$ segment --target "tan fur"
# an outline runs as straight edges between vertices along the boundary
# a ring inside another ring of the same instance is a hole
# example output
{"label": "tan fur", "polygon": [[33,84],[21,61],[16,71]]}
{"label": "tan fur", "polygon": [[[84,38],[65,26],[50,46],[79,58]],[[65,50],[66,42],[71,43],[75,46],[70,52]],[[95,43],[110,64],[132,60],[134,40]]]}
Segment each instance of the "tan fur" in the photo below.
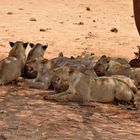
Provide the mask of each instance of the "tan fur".
{"label": "tan fur", "polygon": [[105,76],[106,74],[106,76],[119,75],[124,75],[134,80],[136,85],[138,85],[136,86],[140,85],[140,68],[132,68],[128,65],[124,65],[114,61],[108,59],[110,58],[105,56],[103,57],[101,57],[101,58],[97,63],[94,68],[94,69],[97,74],[97,75],[101,76]]}
{"label": "tan fur", "polygon": [[14,43],[12,42],[10,42],[10,44],[12,48],[9,53],[8,57],[0,61],[0,82],[1,86],[3,84],[7,84],[11,82],[21,76],[22,71],[23,72],[25,64],[26,59],[25,50],[28,44],[29,43],[20,42],[22,41],[18,41]]}
{"label": "tan fur", "polygon": [[37,76],[37,70],[34,68],[33,63],[36,62],[37,59],[42,60],[44,59],[44,53],[47,47],[48,47],[47,45],[43,45],[39,43],[35,44],[35,45],[31,43],[30,42],[31,49],[27,57],[27,59],[25,67],[25,77],[28,78],[32,78],[30,79],[38,77]]}
{"label": "tan fur", "polygon": [[[115,62],[115,58],[113,61],[110,57],[106,57],[105,55],[101,57],[98,61],[94,67],[94,69],[98,76],[103,76],[108,75],[106,76],[115,75],[124,75],[128,74],[130,72],[128,72],[130,69],[130,65],[128,63],[122,64],[116,61]],[[120,62],[120,59],[119,60]],[[126,72],[127,70],[127,73]]]}
{"label": "tan fur", "polygon": [[129,75],[128,76],[135,81],[136,84],[139,88],[140,82],[140,68],[131,68],[129,72]]}
{"label": "tan fur", "polygon": [[[86,67],[78,61],[76,60],[78,59],[73,59],[63,56],[63,55],[61,52],[58,57],[52,59],[47,61],[48,62],[43,63],[42,57],[36,58],[35,57],[32,61],[31,59],[29,65],[32,69],[32,71],[36,70],[38,73],[36,78],[32,80],[26,80],[22,83],[18,83],[18,85],[22,86],[26,86],[34,88],[47,89],[52,88],[50,89],[54,89],[57,92],[67,91],[69,85],[68,83],[70,76],[70,71],[73,70],[77,70],[86,74],[92,77],[97,77],[96,73],[95,73],[94,69]],[[37,50],[37,51],[38,53],[41,52]],[[31,54],[33,54],[32,52]],[[35,50],[36,52],[36,49]]]}
{"label": "tan fur", "polygon": [[123,82],[129,86],[134,93],[137,93],[137,89],[135,81],[128,77],[124,75],[112,75],[111,77],[121,81],[122,82]]}
{"label": "tan fur", "polygon": [[[25,86],[33,88],[45,89],[49,89],[50,85],[56,92],[59,92],[64,91],[68,89],[69,72],[69,67],[65,66],[63,66],[56,68],[52,68],[51,64],[49,60],[47,61],[41,60],[37,59],[36,62],[34,59],[33,64],[34,68],[38,71],[37,77],[34,79],[33,80],[29,80],[27,79],[22,82],[18,83],[18,85],[23,86]],[[32,66],[32,63],[29,64]]]}
{"label": "tan fur", "polygon": [[36,68],[34,69],[38,71],[37,76],[35,79],[25,79],[25,80],[18,83],[18,85],[28,87],[40,89],[49,89],[49,88],[51,84],[52,78],[54,77],[54,73],[53,72],[49,67],[49,65],[47,65],[48,60],[47,60],[35,59],[37,60],[33,60],[33,63],[32,62],[32,60],[30,64],[32,68],[32,64],[33,64],[33,67]]}
{"label": "tan fur", "polygon": [[18,85],[22,86],[26,86],[34,88],[47,89],[52,88],[50,89],[54,89],[57,93],[58,92],[66,91],[68,89],[69,85],[68,81],[69,81],[71,71],[73,71],[77,70],[82,72],[86,74],[86,75],[90,75],[92,77],[96,77],[94,70],[87,69],[82,65],[79,64],[78,67],[74,62],[70,63],[69,63],[69,59],[67,64],[69,64],[67,67],[67,65],[65,66],[62,65],[62,66],[55,68],[56,67],[52,66],[52,62],[53,61],[49,60],[45,62],[44,60],[36,59],[37,60],[33,60],[33,64],[30,60],[30,65],[32,68],[32,64],[33,66],[38,72],[37,77],[33,80],[26,80],[22,83],[18,83]]}
{"label": "tan fur", "polygon": [[116,57],[111,57],[111,61],[112,60],[119,63],[123,65],[130,66],[129,62],[126,58]]}
{"label": "tan fur", "polygon": [[126,83],[121,81],[116,78],[109,77],[95,78],[91,78],[77,71],[72,74],[72,75],[69,82],[69,89],[65,92],[53,95],[47,95],[43,98],[57,101],[73,101],[86,102],[90,101],[107,102],[112,102],[115,98],[119,100],[127,101],[131,101],[133,99],[134,93],[130,87]]}
{"label": "tan fur", "polygon": [[[78,69],[80,71],[85,71],[85,73],[86,73],[93,76],[97,76],[93,68],[91,67],[87,67],[85,63],[84,64],[82,59],[81,61],[78,59],[73,59],[63,56],[63,55],[61,52],[58,57],[52,59],[47,62],[48,67],[53,70],[54,69],[60,68],[61,69],[63,67],[65,69],[64,67]],[[37,65],[34,63],[36,63],[38,58],[39,61],[45,59],[41,57],[40,57],[29,61],[29,63],[27,62],[26,66],[32,70],[30,71],[35,71],[35,66],[33,65]],[[37,53],[38,52],[39,54],[39,51],[35,52]]]}

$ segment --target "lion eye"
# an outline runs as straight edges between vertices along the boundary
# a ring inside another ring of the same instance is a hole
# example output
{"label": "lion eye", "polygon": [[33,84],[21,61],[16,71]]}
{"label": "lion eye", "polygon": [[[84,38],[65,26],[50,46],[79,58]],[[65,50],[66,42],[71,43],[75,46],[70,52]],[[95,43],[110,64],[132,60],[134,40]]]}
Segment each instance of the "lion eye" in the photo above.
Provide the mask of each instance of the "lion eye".
{"label": "lion eye", "polygon": [[70,69],[69,74],[72,74],[73,72],[73,70],[71,70]]}
{"label": "lion eye", "polygon": [[58,81],[61,79],[58,77],[55,79]]}
{"label": "lion eye", "polygon": [[30,69],[28,70],[33,71],[33,68],[31,67],[28,68]]}
{"label": "lion eye", "polygon": [[99,63],[98,66],[102,66],[103,65]]}

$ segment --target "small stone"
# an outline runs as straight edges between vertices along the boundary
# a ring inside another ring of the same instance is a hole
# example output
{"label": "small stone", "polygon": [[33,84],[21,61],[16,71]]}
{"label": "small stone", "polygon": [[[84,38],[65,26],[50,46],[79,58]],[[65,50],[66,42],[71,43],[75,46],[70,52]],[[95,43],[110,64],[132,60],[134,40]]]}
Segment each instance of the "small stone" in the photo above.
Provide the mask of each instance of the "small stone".
{"label": "small stone", "polygon": [[31,19],[30,17],[30,21],[37,21],[36,18],[32,17]]}
{"label": "small stone", "polygon": [[80,23],[74,23],[72,24],[79,25],[84,25],[84,23],[82,22],[78,22]]}
{"label": "small stone", "polygon": [[40,30],[41,32],[45,32],[47,30],[42,28]]}
{"label": "small stone", "polygon": [[83,22],[79,22],[78,25],[84,25],[84,23]]}
{"label": "small stone", "polygon": [[91,56],[96,54],[94,54],[94,53],[90,53]]}
{"label": "small stone", "polygon": [[53,28],[46,28],[46,30],[51,30]]}
{"label": "small stone", "polygon": [[89,11],[90,11],[90,7],[86,7],[86,10]]}
{"label": "small stone", "polygon": [[19,8],[18,10],[25,10],[23,8]]}
{"label": "small stone", "polygon": [[7,112],[4,110],[0,110],[0,114],[3,114]]}
{"label": "small stone", "polygon": [[9,15],[13,15],[15,13],[11,12],[6,13]]}
{"label": "small stone", "polygon": [[65,22],[60,22],[58,23],[63,24]]}
{"label": "small stone", "polygon": [[76,38],[75,40],[80,40],[80,38]]}
{"label": "small stone", "polygon": [[118,29],[114,27],[115,28],[113,28],[109,31],[116,33],[118,32]]}
{"label": "small stone", "polygon": [[0,140],[7,140],[7,139],[4,135],[0,135]]}

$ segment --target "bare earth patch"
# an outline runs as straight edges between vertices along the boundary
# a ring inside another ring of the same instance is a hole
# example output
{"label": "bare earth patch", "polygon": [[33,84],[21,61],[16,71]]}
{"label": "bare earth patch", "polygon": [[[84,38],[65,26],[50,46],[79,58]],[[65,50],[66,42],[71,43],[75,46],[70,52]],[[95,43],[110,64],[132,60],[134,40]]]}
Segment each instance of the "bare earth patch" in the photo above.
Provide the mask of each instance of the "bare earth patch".
{"label": "bare earth patch", "polygon": [[[69,56],[73,55],[76,56],[80,54],[84,51],[95,53],[97,55],[119,56],[128,58],[130,61],[134,56],[133,52],[137,50],[136,46],[139,41],[139,37],[134,22],[132,7],[132,1],[128,0],[78,0],[74,1],[68,0],[21,0],[23,1],[15,0],[0,0],[0,20],[1,18],[0,27],[0,57],[1,59],[7,56],[10,46],[8,45],[9,41],[14,41],[21,40],[36,43],[48,44],[49,46],[45,55],[46,58],[51,58],[57,56],[62,51],[65,55]],[[74,103],[61,104],[56,102],[44,101],[43,99],[44,91],[26,88],[21,88],[9,85],[0,87],[0,140],[78,140],[121,140],[119,139],[128,140],[140,140],[140,110],[127,110],[126,108],[112,104],[92,103],[92,106],[79,106],[78,104]],[[116,28],[119,32],[111,32],[111,28]],[[31,17],[37,20],[34,22],[30,21]],[[41,32],[40,29],[44,29]]]}
{"label": "bare earth patch", "polygon": [[5,86],[7,87],[1,86],[0,103],[0,135],[5,136],[9,140],[27,140],[25,139],[34,140],[44,140],[49,139],[53,140],[72,139],[80,139],[85,140],[101,139],[105,140],[112,139],[120,140],[121,139],[128,139],[126,140],[139,139],[140,137],[140,117],[139,119],[140,111],[138,110],[134,111],[124,109],[120,106],[117,106],[112,104],[92,103],[91,106],[80,106],[75,103],[68,103],[62,104],[55,102],[44,101],[43,98],[44,91],[23,88],[19,88],[12,86]]}

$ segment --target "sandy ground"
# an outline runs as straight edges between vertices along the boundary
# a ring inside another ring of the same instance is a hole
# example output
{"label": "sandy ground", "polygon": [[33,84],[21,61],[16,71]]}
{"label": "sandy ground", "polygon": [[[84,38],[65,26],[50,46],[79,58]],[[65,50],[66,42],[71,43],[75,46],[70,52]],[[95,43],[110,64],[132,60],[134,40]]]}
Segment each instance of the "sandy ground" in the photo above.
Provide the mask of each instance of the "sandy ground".
{"label": "sandy ground", "polygon": [[[137,50],[137,45],[139,42],[139,37],[134,22],[132,7],[132,1],[128,0],[78,0],[74,1],[68,0],[7,0],[0,0],[0,57],[1,59],[7,56],[10,48],[9,41],[14,41],[21,40],[35,43],[40,42],[38,43],[48,44],[49,46],[45,54],[45,58],[51,58],[57,56],[59,52],[63,51],[65,55],[69,56],[73,55],[76,56],[80,54],[84,51],[95,53],[97,55],[101,55],[105,54],[111,56],[120,56],[131,60],[134,56],[133,52]],[[69,103],[71,104],[63,104],[41,100],[44,93],[44,91],[32,89],[20,88],[13,86],[2,86],[0,92],[0,140],[81,140],[126,140],[140,140],[140,114],[139,110],[129,110],[123,107],[112,104],[93,103],[93,106],[89,107],[82,107],[77,104]],[[109,32],[114,26],[118,29],[117,33]],[[37,21],[30,21],[31,18],[35,18]],[[90,8],[90,11],[86,10],[86,6]],[[40,29],[44,29],[46,31],[40,31]]]}

